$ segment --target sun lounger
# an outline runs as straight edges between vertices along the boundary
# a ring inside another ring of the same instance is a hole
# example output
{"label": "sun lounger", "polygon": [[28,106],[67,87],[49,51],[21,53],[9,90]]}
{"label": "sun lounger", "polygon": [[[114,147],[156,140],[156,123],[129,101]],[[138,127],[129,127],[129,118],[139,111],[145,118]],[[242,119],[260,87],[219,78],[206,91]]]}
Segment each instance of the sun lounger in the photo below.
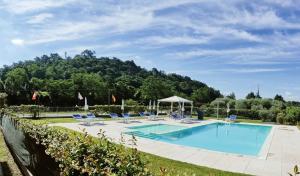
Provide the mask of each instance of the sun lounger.
{"label": "sun lounger", "polygon": [[92,119],[97,117],[92,113],[88,113],[87,116],[87,118],[91,118]]}
{"label": "sun lounger", "polygon": [[113,119],[119,118],[118,114],[116,113],[110,113],[109,116]]}
{"label": "sun lounger", "polygon": [[123,113],[122,116],[124,120],[124,123],[128,123],[129,119],[130,119],[130,115],[127,113]]}
{"label": "sun lounger", "polygon": [[73,117],[73,118],[78,121],[83,122],[84,122],[85,125],[90,125],[90,122],[91,118],[83,118],[82,115],[78,114],[75,114],[71,116]]}
{"label": "sun lounger", "polygon": [[102,121],[103,124],[104,122],[103,118],[96,118],[95,114],[91,113],[89,113],[85,116],[88,118],[84,119],[89,123],[93,121],[98,121],[98,120]]}
{"label": "sun lounger", "polygon": [[180,120],[184,118],[183,116],[176,113],[171,113],[170,116],[170,118],[176,120]]}
{"label": "sun lounger", "polygon": [[140,117],[146,117],[148,115],[144,112],[139,112]]}
{"label": "sun lounger", "polygon": [[181,123],[185,123],[189,124],[199,122],[198,120],[194,119],[189,116],[183,116],[185,117],[181,119]]}
{"label": "sun lounger", "polygon": [[157,120],[157,117],[155,113],[153,112],[149,113],[149,116],[147,116],[148,118],[148,120]]}
{"label": "sun lounger", "polygon": [[79,121],[83,121],[84,120],[82,116],[79,114],[73,114],[72,116],[75,120]]}
{"label": "sun lounger", "polygon": [[232,122],[236,121],[237,117],[237,115],[231,115],[224,120],[226,121]]}

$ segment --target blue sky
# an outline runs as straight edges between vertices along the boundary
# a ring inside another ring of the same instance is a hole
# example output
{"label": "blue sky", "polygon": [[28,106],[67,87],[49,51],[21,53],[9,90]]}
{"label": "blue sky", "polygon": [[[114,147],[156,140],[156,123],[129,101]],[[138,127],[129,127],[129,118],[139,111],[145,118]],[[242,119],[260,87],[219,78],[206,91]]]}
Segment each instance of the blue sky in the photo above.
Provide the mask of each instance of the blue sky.
{"label": "blue sky", "polygon": [[172,0],[157,1],[151,0],[137,1],[123,1],[119,2],[111,0],[98,1],[94,0],[67,0],[63,1],[49,0],[0,0],[0,49],[1,55],[0,66],[23,60],[31,59],[44,54],[57,53],[62,54],[66,51],[71,57],[85,49],[95,50],[98,56],[118,57],[124,60],[128,59],[133,60],[139,65],[148,69],[155,67],[168,73],[174,72],[192,77],[220,90],[224,95],[234,92],[240,99],[251,91],[256,91],[259,84],[262,97],[273,97],[277,93],[281,94],[288,100],[300,100],[300,1],[296,0],[222,0],[181,0]]}

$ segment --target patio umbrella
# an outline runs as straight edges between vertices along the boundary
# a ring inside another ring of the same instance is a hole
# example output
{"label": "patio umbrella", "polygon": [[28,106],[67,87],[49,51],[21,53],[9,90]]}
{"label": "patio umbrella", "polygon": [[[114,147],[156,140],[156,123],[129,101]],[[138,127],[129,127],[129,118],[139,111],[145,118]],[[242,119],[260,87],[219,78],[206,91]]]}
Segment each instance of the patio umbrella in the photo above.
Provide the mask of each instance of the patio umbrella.
{"label": "patio umbrella", "polygon": [[121,110],[124,110],[125,102],[123,98],[122,101]]}
{"label": "patio umbrella", "polygon": [[151,110],[152,109],[151,100],[149,101],[149,105],[148,109]]}
{"label": "patio umbrella", "polygon": [[156,113],[158,117],[159,111],[159,102],[157,102],[157,113]]}
{"label": "patio umbrella", "polygon": [[227,111],[227,115],[228,117],[230,110],[230,106],[228,102],[227,104],[227,108],[226,113]]}
{"label": "patio umbrella", "polygon": [[184,113],[185,110],[184,105],[184,101],[182,104],[182,110]]}
{"label": "patio umbrella", "polygon": [[84,109],[86,112],[89,108],[86,96],[85,98],[85,102]]}
{"label": "patio umbrella", "polygon": [[156,102],[154,100],[153,103],[153,108],[152,106],[153,110],[155,110],[156,106]]}
{"label": "patio umbrella", "polygon": [[124,112],[124,108],[125,104],[124,99],[122,99],[121,109],[123,113]]}

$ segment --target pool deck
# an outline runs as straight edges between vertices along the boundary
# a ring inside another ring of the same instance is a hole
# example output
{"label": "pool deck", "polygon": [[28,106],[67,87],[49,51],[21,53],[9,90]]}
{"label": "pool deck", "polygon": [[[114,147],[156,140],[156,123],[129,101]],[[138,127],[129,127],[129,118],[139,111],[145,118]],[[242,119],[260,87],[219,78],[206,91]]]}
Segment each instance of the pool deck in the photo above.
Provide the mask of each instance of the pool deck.
{"label": "pool deck", "polygon": [[[225,153],[190,147],[167,143],[144,138],[137,137],[137,149],[141,151],[153,154],[171,159],[208,167],[227,171],[236,172],[254,175],[269,176],[283,176],[288,175],[288,172],[292,172],[294,165],[300,165],[300,131],[296,126],[274,125],[270,125],[274,127],[264,147],[264,156],[257,157]],[[164,120],[153,121],[145,120],[137,120],[126,124],[121,121],[107,121],[103,124],[96,122],[88,126],[77,123],[70,123],[52,124],[54,125],[68,128],[73,130],[82,132],[84,128],[87,133],[93,136],[96,136],[100,129],[104,130],[106,135],[114,141],[118,143],[121,139],[121,133],[129,130],[126,127],[161,123],[163,124],[180,125],[190,127],[213,123],[216,120],[201,121],[200,123],[188,124],[181,123],[170,119],[166,119]],[[129,135],[124,135],[125,139],[131,138]]]}

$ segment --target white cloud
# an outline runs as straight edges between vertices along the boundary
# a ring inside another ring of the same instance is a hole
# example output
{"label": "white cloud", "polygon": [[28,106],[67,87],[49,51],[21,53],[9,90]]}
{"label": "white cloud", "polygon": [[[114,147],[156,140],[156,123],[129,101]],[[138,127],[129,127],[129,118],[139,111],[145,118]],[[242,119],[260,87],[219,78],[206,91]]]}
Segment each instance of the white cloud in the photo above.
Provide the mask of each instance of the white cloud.
{"label": "white cloud", "polygon": [[175,59],[202,59],[206,58],[207,59],[211,58],[214,59],[218,59],[224,63],[233,64],[262,64],[266,65],[267,63],[271,64],[274,63],[291,62],[291,61],[295,62],[297,58],[295,58],[300,52],[292,48],[292,49],[276,46],[271,45],[271,46],[247,47],[241,48],[219,49],[220,50],[214,49],[195,49],[195,50],[175,52],[166,54],[166,56],[171,56]]}
{"label": "white cloud", "polygon": [[256,73],[271,72],[281,72],[286,70],[282,68],[239,68],[237,69],[222,69],[219,71],[224,72],[239,73]]}
{"label": "white cloud", "polygon": [[35,16],[32,16],[31,19],[28,20],[27,23],[32,24],[37,24],[42,23],[46,20],[54,17],[54,15],[50,13],[42,13]]}
{"label": "white cloud", "polygon": [[[144,13],[140,14],[124,12],[125,13],[111,14],[112,15],[98,16],[90,17],[90,20],[86,21],[67,21],[61,20],[55,21],[55,24],[51,23],[43,25],[40,29],[36,29],[31,33],[29,35],[27,41],[28,44],[38,44],[52,42],[57,41],[74,40],[79,39],[90,36],[95,35],[109,36],[110,35],[124,33],[141,29],[143,29],[150,25],[153,19],[152,13]],[[38,32],[38,35],[35,33]]]}
{"label": "white cloud", "polygon": [[24,44],[24,40],[20,39],[19,39],[15,38],[17,39],[13,39],[12,38],[11,43],[18,46],[23,46]]}
{"label": "white cloud", "polygon": [[[34,16],[30,15],[31,19],[26,22],[32,24],[36,24],[41,23],[50,18],[54,18],[43,25],[37,27],[35,25],[27,30],[18,32],[22,33],[27,44],[32,45],[63,41],[73,41],[75,43],[81,39],[86,39],[90,37],[99,41],[112,36],[124,35],[132,33],[139,34],[138,32],[151,31],[151,34],[141,35],[136,38],[131,38],[129,42],[124,39],[113,40],[106,46],[89,46],[98,48],[102,47],[106,50],[133,46],[141,48],[162,47],[166,47],[176,45],[219,45],[236,44],[230,49],[223,49],[219,50],[213,49],[195,49],[176,52],[171,54],[181,59],[205,57],[227,58],[233,63],[270,63],[269,60],[290,59],[300,54],[294,49],[300,46],[300,35],[288,35],[277,32],[270,34],[259,34],[252,32],[248,29],[272,29],[277,31],[279,29],[299,29],[300,23],[295,22],[290,22],[277,14],[275,9],[266,6],[269,1],[259,3],[253,2],[249,4],[255,7],[252,11],[238,5],[240,1],[230,1],[225,4],[218,1],[200,0],[202,1],[192,0],[175,1],[169,0],[158,3],[151,1],[132,1],[120,2],[116,4],[109,1],[98,1],[96,6],[89,5],[89,12],[82,18],[77,17],[76,21],[71,18],[62,18],[58,15],[54,16],[46,12],[42,12]],[[51,0],[30,0],[18,1],[14,0],[10,1],[6,0],[4,4],[7,9],[13,13],[21,13],[41,11],[51,8],[63,7],[71,3],[80,2],[76,0],[57,1]],[[243,42],[251,42],[259,44],[259,46],[241,48],[238,44]],[[174,9],[172,8],[184,7],[184,9],[178,10],[170,10],[166,13],[158,13],[165,9]],[[84,9],[88,6],[82,6],[78,9]],[[283,1],[277,0],[279,4]],[[211,13],[213,9],[215,13]],[[80,46],[76,48],[84,48]]]}
{"label": "white cloud", "polygon": [[2,8],[3,8],[8,11],[15,14],[20,14],[29,12],[33,11],[42,10],[49,8],[60,7],[64,6],[72,2],[74,2],[77,0],[59,0],[61,1],[53,0],[4,0],[3,4],[4,4]]}
{"label": "white cloud", "polygon": [[299,2],[298,0],[264,0],[267,2],[271,4],[274,4],[279,5],[283,7],[288,7],[299,8],[300,3]]}
{"label": "white cloud", "polygon": [[289,91],[285,91],[284,94],[285,99],[289,101],[299,101],[300,99],[300,97]]}
{"label": "white cloud", "polygon": [[60,49],[58,52],[63,53],[66,51],[69,53],[73,54],[77,54],[82,52],[83,51],[87,49],[92,50],[96,50],[100,49],[102,51],[106,51],[110,50],[123,48],[127,46],[131,45],[131,42],[123,42],[119,41],[121,42],[112,42],[104,44],[102,44],[96,45],[98,44],[92,45],[80,45],[73,47]]}
{"label": "white cloud", "polygon": [[182,36],[172,35],[174,36],[169,35],[167,36],[153,36],[141,38],[134,42],[137,43],[142,44],[142,43],[147,45],[150,46],[162,46],[179,45],[185,45],[202,44],[206,43],[211,39],[208,37],[196,37],[186,36]]}

